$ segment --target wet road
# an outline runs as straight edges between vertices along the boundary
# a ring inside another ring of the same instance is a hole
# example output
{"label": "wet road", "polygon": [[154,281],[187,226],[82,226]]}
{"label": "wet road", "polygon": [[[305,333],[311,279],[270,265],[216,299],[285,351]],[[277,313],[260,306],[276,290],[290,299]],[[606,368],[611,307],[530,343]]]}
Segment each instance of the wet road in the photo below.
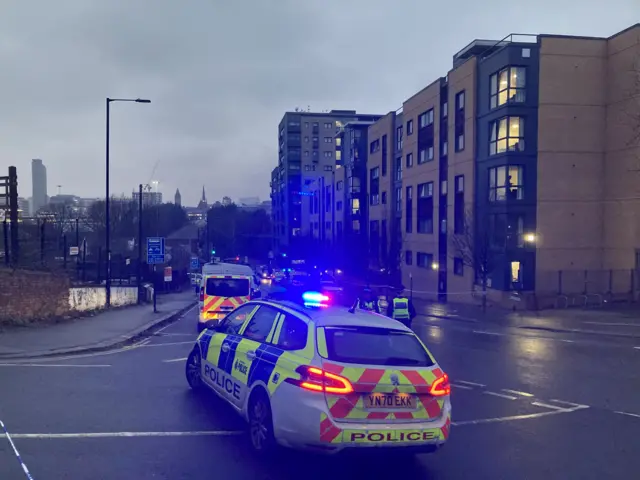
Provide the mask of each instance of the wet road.
{"label": "wet road", "polygon": [[[241,422],[234,412],[212,395],[194,395],[184,382],[184,361],[195,338],[195,312],[190,312],[181,320],[133,348],[102,354],[0,366],[0,418],[6,425],[23,460],[35,479],[208,479],[212,478],[249,479],[381,478],[460,479],[507,479],[628,478],[640,469],[637,440],[640,432],[640,351],[632,341],[615,338],[545,333],[484,330],[477,326],[418,318],[415,327],[453,380],[454,421],[450,441],[439,453],[412,458],[347,456],[331,458],[288,452],[276,458],[261,460],[253,456]],[[0,480],[27,478],[7,439],[0,435]]]}

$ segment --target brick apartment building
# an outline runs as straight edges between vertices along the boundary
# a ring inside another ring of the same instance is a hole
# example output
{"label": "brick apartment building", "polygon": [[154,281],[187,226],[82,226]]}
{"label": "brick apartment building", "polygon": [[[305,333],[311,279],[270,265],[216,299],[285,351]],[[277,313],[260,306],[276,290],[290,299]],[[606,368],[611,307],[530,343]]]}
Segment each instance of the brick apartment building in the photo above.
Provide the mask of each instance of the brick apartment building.
{"label": "brick apartment building", "polygon": [[[608,38],[574,37],[555,35],[511,35],[500,41],[475,40],[453,56],[453,69],[404,101],[401,111],[388,113],[368,127],[364,195],[358,198],[360,228],[366,228],[362,248],[366,247],[371,267],[388,268],[390,257],[399,259],[404,285],[413,285],[414,295],[446,301],[468,301],[477,279],[472,266],[460,255],[459,248],[470,231],[469,248],[473,253],[485,252],[491,267],[487,280],[492,299],[508,301],[514,291],[522,292],[526,304],[534,296],[539,305],[556,302],[562,294],[583,302],[584,294],[625,296],[638,290],[640,259],[640,23]],[[323,187],[334,193],[331,216],[320,225],[330,232],[353,230],[353,204],[337,185],[349,185],[348,162],[324,179]]]}

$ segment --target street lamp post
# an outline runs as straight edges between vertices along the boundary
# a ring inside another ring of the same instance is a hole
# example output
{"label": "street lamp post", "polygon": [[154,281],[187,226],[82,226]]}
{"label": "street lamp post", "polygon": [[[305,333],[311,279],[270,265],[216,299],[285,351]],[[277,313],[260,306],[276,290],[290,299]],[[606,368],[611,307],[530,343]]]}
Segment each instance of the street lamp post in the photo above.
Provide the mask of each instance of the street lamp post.
{"label": "street lamp post", "polygon": [[111,301],[111,262],[110,239],[110,193],[109,174],[110,162],[109,158],[110,132],[110,104],[113,102],[124,102],[147,103],[152,103],[147,99],[115,99],[106,97],[106,143],[105,147],[106,161],[106,166],[105,171],[106,175],[105,184],[106,188],[105,205],[105,231],[106,259],[107,263],[106,268],[106,281],[105,285],[106,299],[105,307],[110,307]]}

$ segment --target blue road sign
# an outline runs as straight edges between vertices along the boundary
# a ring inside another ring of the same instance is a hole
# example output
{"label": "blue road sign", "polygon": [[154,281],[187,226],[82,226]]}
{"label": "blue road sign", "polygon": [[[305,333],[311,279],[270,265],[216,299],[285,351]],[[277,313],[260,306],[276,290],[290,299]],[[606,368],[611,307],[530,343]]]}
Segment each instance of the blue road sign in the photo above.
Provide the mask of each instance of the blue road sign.
{"label": "blue road sign", "polygon": [[148,264],[161,264],[165,262],[165,237],[148,237],[147,240],[147,260]]}
{"label": "blue road sign", "polygon": [[191,257],[191,269],[196,270],[198,270],[200,266],[199,258],[197,257]]}

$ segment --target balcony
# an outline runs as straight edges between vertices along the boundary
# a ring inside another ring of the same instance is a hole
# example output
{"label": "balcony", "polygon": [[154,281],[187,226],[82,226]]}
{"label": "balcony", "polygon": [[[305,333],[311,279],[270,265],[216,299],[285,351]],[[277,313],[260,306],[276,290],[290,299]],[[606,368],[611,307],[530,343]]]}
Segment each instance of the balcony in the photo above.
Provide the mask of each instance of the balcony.
{"label": "balcony", "polygon": [[301,131],[301,126],[300,122],[289,122],[287,126],[287,132],[294,133],[300,133]]}

